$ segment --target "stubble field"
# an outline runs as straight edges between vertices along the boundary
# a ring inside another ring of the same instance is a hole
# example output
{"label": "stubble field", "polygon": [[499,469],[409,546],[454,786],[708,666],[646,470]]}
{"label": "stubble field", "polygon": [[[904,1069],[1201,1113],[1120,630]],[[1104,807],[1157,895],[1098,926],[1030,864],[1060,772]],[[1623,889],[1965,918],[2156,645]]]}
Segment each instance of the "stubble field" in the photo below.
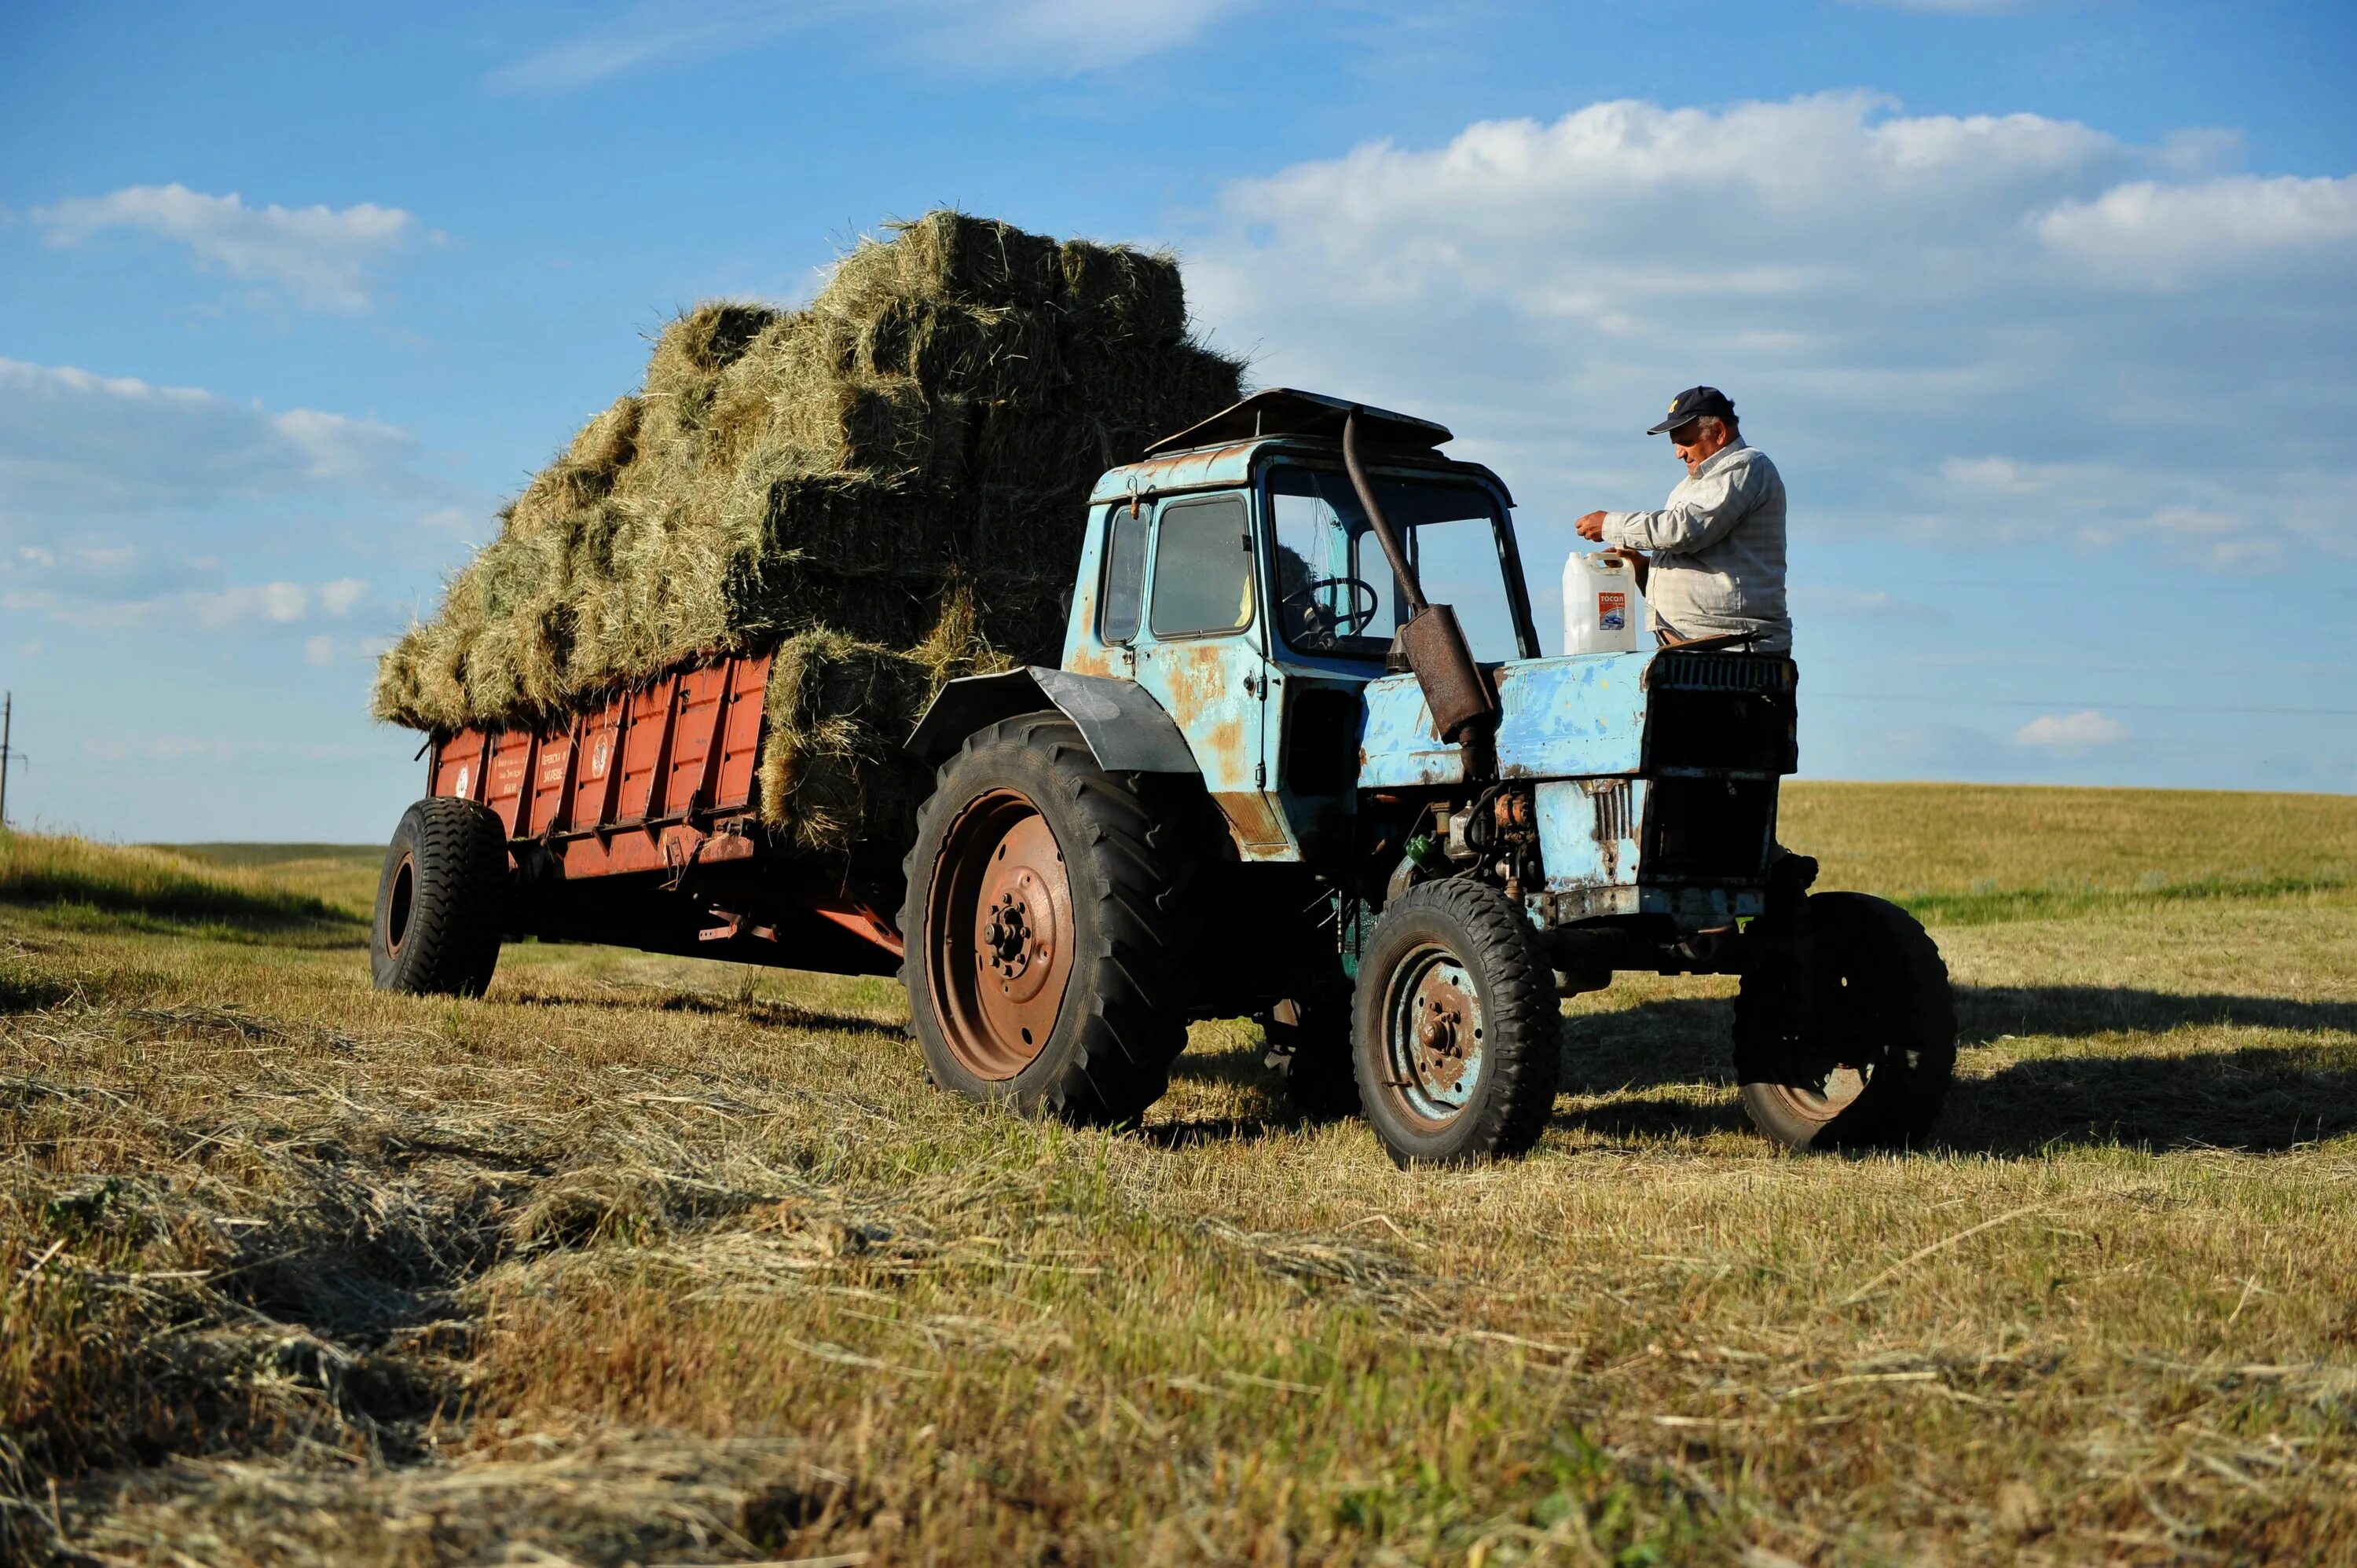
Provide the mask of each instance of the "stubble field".
{"label": "stubble field", "polygon": [[1898,897],[1929,923],[1959,986],[1961,1077],[1934,1145],[1903,1156],[1791,1157],[1748,1130],[1727,1069],[1727,982],[1632,977],[1566,1006],[1564,1096],[1534,1158],[1473,1173],[1396,1173],[1361,1122],[1308,1127],[1280,1114],[1250,1025],[1199,1024],[1171,1094],[1136,1133],[1082,1132],[983,1111],[928,1088],[893,985],[527,943],[509,950],[489,998],[457,1004],[371,993],[363,945],[374,852],[233,845],[173,854],[0,835],[0,1559],[110,1563],[1403,1563],[2357,1561],[2357,798],[1814,784],[1790,786],[1781,837],[1824,860],[1822,883]]}

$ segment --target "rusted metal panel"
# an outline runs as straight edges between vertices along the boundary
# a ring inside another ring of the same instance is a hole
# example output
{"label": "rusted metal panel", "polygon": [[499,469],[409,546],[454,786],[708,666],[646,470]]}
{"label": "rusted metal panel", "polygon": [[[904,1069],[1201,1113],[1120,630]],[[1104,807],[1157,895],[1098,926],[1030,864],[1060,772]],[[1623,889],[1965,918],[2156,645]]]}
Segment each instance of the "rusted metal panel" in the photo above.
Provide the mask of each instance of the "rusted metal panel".
{"label": "rusted metal panel", "polygon": [[1365,717],[1357,784],[1361,789],[1445,786],[1461,783],[1466,776],[1465,757],[1459,746],[1441,742],[1415,675],[1404,672],[1370,682],[1363,689]]}
{"label": "rusted metal panel", "polygon": [[1167,495],[1179,490],[1243,486],[1250,481],[1254,454],[1262,442],[1248,440],[1224,446],[1172,454],[1110,470],[1100,478],[1091,496],[1091,505]]}
{"label": "rusted metal panel", "polygon": [[498,815],[512,837],[518,832],[523,792],[537,737],[528,732],[503,732],[493,738],[490,759],[485,768],[484,802]]}
{"label": "rusted metal panel", "polygon": [[1540,781],[1534,789],[1545,888],[1550,892],[1636,885],[1641,862],[1640,828],[1643,822],[1647,779],[1607,778]]}
{"label": "rusted metal panel", "polygon": [[1763,893],[1758,888],[1641,885],[1529,893],[1524,902],[1534,921],[1550,927],[1606,917],[1644,914],[1668,916],[1683,932],[1719,929],[1740,918],[1755,917],[1763,911]]}
{"label": "rusted metal panel", "polygon": [[1169,713],[1213,799],[1221,808],[1241,858],[1256,861],[1293,861],[1300,856],[1285,815],[1270,790],[1273,775],[1265,748],[1264,711],[1268,693],[1268,664],[1249,635],[1238,634],[1157,641],[1142,639],[1136,649],[1139,684]]}
{"label": "rusted metal panel", "polygon": [[640,821],[659,813],[657,788],[670,737],[670,722],[677,697],[676,681],[665,680],[625,698],[626,727],[619,766],[619,801],[609,821],[622,822]]}
{"label": "rusted metal panel", "polygon": [[461,731],[436,743],[429,778],[429,792],[479,800],[498,813],[512,838],[565,841],[560,858],[568,876],[658,871],[752,855],[753,840],[708,831],[723,820],[753,811],[769,655],[737,657],[663,678],[642,689],[621,694],[565,727]]}
{"label": "rusted metal panel", "polygon": [[[1542,779],[1637,774],[1642,758],[1646,699],[1643,675],[1653,653],[1572,656],[1507,663],[1495,674],[1501,711],[1495,741],[1499,775],[1507,779]],[[1463,782],[1464,761],[1457,747],[1441,742],[1414,675],[1400,674],[1370,682],[1366,689],[1367,720],[1359,782],[1361,789],[1438,786]]]}

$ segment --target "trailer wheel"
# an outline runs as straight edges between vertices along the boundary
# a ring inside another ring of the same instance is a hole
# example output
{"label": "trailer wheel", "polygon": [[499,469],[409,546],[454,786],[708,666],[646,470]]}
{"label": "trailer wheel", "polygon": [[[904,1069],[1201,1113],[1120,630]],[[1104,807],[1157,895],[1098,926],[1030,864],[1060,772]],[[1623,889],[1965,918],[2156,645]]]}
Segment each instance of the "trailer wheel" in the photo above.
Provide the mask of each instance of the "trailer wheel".
{"label": "trailer wheel", "polygon": [[371,946],[374,986],[379,990],[477,996],[487,990],[498,959],[507,907],[509,867],[505,828],[494,811],[474,802],[447,796],[415,801],[404,814],[388,848],[375,905]]}
{"label": "trailer wheel", "polygon": [[1499,890],[1461,878],[1416,885],[1384,909],[1361,960],[1354,1012],[1353,1057],[1361,1101],[1383,1145],[1397,1164],[1464,1165],[1525,1153],[1539,1138],[1554,1102],[1560,1076],[1559,1010],[1550,968],[1521,911]]}
{"label": "trailer wheel", "polygon": [[1106,773],[1072,725],[1060,714],[1035,713],[982,729],[940,771],[936,787],[920,810],[901,918],[912,1026],[935,1082],[958,1093],[1092,1123],[1131,1123],[1168,1090],[1169,1065],[1186,1044],[1186,1004],[1192,992],[1191,860],[1175,813],[1156,811],[1144,781]]}
{"label": "trailer wheel", "polygon": [[[1954,1066],[1956,1025],[1949,976],[1934,943],[1911,915],[1887,901],[1857,893],[1827,892],[1807,897],[1805,940],[1762,947],[1763,961],[1747,967],[1736,1004],[1734,1038],[1737,1072],[1745,1110],[1762,1134],[1791,1148],[1903,1146],[1925,1136],[1939,1113]],[[1794,992],[1804,985],[1810,1001],[1805,1022],[1797,1018]]]}

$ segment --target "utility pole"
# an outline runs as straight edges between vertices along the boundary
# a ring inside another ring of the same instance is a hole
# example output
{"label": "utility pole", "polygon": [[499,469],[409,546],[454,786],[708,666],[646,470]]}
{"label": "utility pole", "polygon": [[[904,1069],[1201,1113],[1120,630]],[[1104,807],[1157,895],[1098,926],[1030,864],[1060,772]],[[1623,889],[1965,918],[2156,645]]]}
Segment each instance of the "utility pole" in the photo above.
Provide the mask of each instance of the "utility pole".
{"label": "utility pole", "polygon": [[13,713],[13,692],[0,695],[0,832],[5,832],[6,823],[5,800],[7,769],[11,757],[10,740]]}

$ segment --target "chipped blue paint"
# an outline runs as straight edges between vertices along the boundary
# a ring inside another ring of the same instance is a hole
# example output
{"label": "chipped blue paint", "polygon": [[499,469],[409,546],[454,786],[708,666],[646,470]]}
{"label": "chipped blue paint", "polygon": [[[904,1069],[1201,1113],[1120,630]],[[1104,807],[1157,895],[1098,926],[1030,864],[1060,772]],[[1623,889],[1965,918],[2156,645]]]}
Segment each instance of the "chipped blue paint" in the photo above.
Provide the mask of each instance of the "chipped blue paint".
{"label": "chipped blue paint", "polygon": [[1609,778],[1539,782],[1534,791],[1544,885],[1549,892],[1637,885],[1640,861],[1638,835],[1645,813],[1647,780]]}
{"label": "chipped blue paint", "polygon": [[[1656,654],[1648,652],[1583,655],[1508,662],[1496,670],[1501,714],[1495,744],[1500,777],[1512,780],[1636,775],[1641,761],[1646,705],[1644,673]],[[1400,673],[1370,683],[1366,690],[1367,716],[1360,777],[1361,789],[1453,785],[1464,780],[1464,761],[1458,748],[1440,743],[1414,675]]]}

